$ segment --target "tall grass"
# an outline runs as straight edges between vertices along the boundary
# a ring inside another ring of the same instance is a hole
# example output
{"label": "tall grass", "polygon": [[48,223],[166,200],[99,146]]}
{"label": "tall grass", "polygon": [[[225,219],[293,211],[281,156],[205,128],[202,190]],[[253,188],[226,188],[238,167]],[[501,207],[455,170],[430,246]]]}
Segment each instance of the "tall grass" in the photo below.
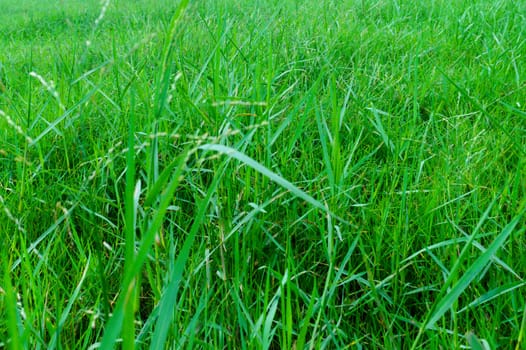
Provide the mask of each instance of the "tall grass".
{"label": "tall grass", "polygon": [[524,66],[526,5],[508,0],[407,2],[393,1],[198,1],[8,1],[0,20],[0,348],[238,348],[242,349],[409,348],[523,348],[526,329],[525,282],[526,143]]}

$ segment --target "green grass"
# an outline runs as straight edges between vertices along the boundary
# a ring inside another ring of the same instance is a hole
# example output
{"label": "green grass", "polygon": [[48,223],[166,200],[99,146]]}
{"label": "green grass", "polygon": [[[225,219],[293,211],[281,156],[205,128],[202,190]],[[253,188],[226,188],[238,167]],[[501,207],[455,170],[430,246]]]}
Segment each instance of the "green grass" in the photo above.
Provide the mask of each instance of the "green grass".
{"label": "green grass", "polygon": [[448,1],[300,1],[292,0],[114,1],[5,0],[0,23],[0,348],[93,349],[99,348],[366,349],[524,349],[526,328],[526,108],[526,6],[519,1],[504,0]]}

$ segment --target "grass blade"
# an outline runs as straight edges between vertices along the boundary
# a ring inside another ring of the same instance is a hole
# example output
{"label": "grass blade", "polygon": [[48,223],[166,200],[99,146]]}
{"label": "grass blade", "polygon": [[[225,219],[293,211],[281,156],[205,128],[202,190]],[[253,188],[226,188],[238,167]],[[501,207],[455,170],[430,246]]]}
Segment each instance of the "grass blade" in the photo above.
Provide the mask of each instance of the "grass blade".
{"label": "grass blade", "polygon": [[438,302],[425,327],[428,329],[432,328],[435,324],[453,304],[463,292],[476,277],[479,272],[483,270],[486,265],[490,262],[493,256],[499,248],[503,246],[507,239],[509,237],[520,220],[523,215],[518,215],[509,223],[480,257],[472,264],[447,295]]}
{"label": "grass blade", "polygon": [[73,305],[78,298],[83,284],[89,270],[90,264],[90,258],[88,257],[85,268],[82,274],[81,278],[71,296],[68,302],[66,307],[62,313],[57,327],[57,331],[53,335],[53,337],[48,345],[48,349],[54,349],[57,344],[58,335],[58,330],[62,329],[67,319]]}
{"label": "grass blade", "polygon": [[488,302],[500,296],[522,287],[526,285],[526,281],[516,281],[493,289],[485,293],[465,307],[457,312],[460,313]]}
{"label": "grass blade", "polygon": [[479,339],[474,333],[470,332],[467,336],[467,338],[468,342],[471,347],[472,350],[491,350],[491,348],[487,341],[484,339]]}
{"label": "grass blade", "polygon": [[381,111],[375,108],[368,108],[373,114],[375,118],[374,121],[370,119],[369,119],[372,125],[373,125],[377,132],[381,137],[384,144],[389,150],[392,154],[393,153],[395,148],[394,144],[391,140],[384,127],[383,126],[380,116],[380,114],[387,115],[387,113],[383,111]]}
{"label": "grass blade", "polygon": [[317,288],[316,283],[313,287],[313,290],[310,296],[310,301],[307,310],[304,315],[303,319],[303,323],[301,326],[295,345],[297,349],[302,349],[306,348],[307,333],[311,324],[310,321],[314,314],[315,305],[318,298],[317,293]]}
{"label": "grass blade", "polygon": [[523,306],[523,308],[524,308],[522,317],[521,326],[519,333],[515,350],[519,350],[522,344],[523,339],[526,332],[526,307]]}
{"label": "grass blade", "polygon": [[[130,97],[131,105],[131,109],[129,117],[128,144],[128,149],[126,163],[126,177],[125,200],[125,277],[133,264],[135,257],[135,248],[136,216],[138,204],[138,197],[140,194],[140,181],[135,185],[135,122],[135,100],[133,89]],[[128,301],[125,306],[124,322],[122,335],[123,339],[123,347],[127,349],[133,350],[135,346],[135,327],[134,323],[135,319],[135,297],[131,297]],[[134,282],[132,290],[128,290],[131,295],[136,295],[138,287]]]}
{"label": "grass blade", "polygon": [[328,210],[323,204],[306,193],[287,180],[267,168],[253,159],[242,153],[234,149],[227,146],[216,144],[206,144],[199,147],[199,149],[219,152],[238,160],[257,171],[271,180],[289,191],[296,196],[304,200],[313,206],[329,214],[340,221],[345,222],[345,220],[337,216]]}
{"label": "grass blade", "polygon": [[159,303],[158,309],[160,310],[154,333],[152,339],[150,349],[164,349],[164,345],[174,314],[174,308],[177,301],[177,297],[179,286],[181,282],[185,266],[191,251],[192,246],[199,229],[204,220],[207,211],[208,205],[224,173],[226,166],[226,162],[216,174],[212,183],[208,189],[205,197],[198,206],[198,212],[195,217],[193,224],[174,265],[173,272],[170,282],[166,288]]}
{"label": "grass blade", "polygon": [[[22,328],[20,324],[20,317],[19,313],[17,309],[17,304],[16,295],[13,290],[12,282],[11,282],[9,265],[6,261],[3,265],[4,273],[3,283],[5,287],[5,291],[0,288],[0,295],[4,292],[5,294],[7,313],[7,330],[10,337],[10,348],[14,350],[22,350],[23,348],[21,342],[21,333]],[[5,252],[3,255],[6,256]]]}
{"label": "grass blade", "polygon": [[131,296],[130,290],[133,290],[135,276],[137,276],[147,258],[148,254],[155,239],[156,234],[164,221],[164,218],[169,206],[173,199],[173,196],[181,180],[182,174],[185,168],[188,152],[188,150],[178,157],[178,164],[175,168],[171,182],[168,183],[167,187],[161,196],[159,205],[150,225],[141,242],[132,266],[128,269],[121,288],[121,293],[116,306],[110,319],[106,324],[105,331],[101,344],[101,348],[108,349],[113,348],[117,340],[117,338],[122,328],[122,323],[124,319],[124,308]]}

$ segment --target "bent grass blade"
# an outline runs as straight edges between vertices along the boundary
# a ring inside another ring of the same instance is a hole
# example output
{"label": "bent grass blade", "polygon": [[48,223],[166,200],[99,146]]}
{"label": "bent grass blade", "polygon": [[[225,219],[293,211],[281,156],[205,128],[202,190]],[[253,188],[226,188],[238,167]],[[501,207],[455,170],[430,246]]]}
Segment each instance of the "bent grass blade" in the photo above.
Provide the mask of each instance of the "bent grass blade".
{"label": "bent grass blade", "polygon": [[306,202],[328,214],[342,222],[347,222],[333,213],[325,206],[325,205],[297,187],[289,181],[280,176],[248,156],[234,149],[227,146],[216,144],[206,144],[199,147],[199,149],[218,152],[238,160],[257,171],[271,180],[289,191],[296,196],[306,201]]}

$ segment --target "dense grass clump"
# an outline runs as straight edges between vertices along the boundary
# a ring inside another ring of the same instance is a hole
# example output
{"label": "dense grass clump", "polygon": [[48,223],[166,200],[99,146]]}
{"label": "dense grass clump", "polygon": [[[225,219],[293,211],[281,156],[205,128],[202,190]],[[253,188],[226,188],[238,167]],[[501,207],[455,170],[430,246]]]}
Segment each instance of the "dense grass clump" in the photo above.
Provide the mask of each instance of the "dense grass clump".
{"label": "dense grass clump", "polygon": [[437,348],[522,349],[526,341],[526,247],[524,213],[526,209],[526,17],[526,3],[511,0],[441,1],[297,1],[293,0],[115,1],[8,1],[0,15],[0,333],[0,348],[155,348],[310,349],[329,348],[432,349]]}

